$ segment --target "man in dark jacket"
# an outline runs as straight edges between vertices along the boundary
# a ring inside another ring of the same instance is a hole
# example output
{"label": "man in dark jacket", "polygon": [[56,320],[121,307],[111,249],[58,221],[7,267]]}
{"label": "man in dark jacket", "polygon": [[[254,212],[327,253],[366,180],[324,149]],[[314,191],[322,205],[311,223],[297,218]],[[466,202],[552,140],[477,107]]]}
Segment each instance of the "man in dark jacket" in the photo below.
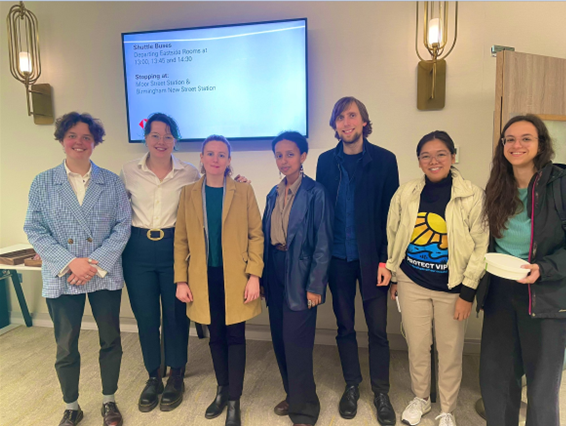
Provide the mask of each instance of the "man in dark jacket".
{"label": "man in dark jacket", "polygon": [[395,155],[389,151],[370,143],[366,138],[373,131],[367,110],[363,103],[352,97],[345,97],[336,102],[329,122],[339,142],[336,147],[322,154],[318,160],[316,180],[325,186],[335,206],[335,215],[333,223],[334,238],[329,273],[329,282],[338,328],[337,341],[346,387],[339,404],[339,412],[343,418],[351,419],[356,416],[359,396],[359,384],[362,380],[355,329],[355,306],[356,284],[359,281],[369,338],[370,375],[379,424],[393,426],[396,422],[395,412],[389,400],[389,344],[386,331],[388,286],[391,275],[385,267],[387,252],[386,221],[391,198],[399,186],[398,168]]}

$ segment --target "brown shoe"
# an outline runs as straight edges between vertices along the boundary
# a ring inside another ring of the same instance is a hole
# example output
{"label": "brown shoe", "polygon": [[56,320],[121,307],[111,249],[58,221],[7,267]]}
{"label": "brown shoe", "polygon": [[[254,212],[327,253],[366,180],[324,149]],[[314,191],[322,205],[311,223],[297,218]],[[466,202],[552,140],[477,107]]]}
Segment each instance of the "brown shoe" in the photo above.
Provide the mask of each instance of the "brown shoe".
{"label": "brown shoe", "polygon": [[289,413],[289,404],[286,399],[277,404],[274,408],[274,412],[278,415],[281,416],[287,416]]}
{"label": "brown shoe", "polygon": [[116,402],[107,402],[102,405],[101,413],[103,417],[103,426],[123,426],[123,419],[121,414],[117,407]]}
{"label": "brown shoe", "polygon": [[83,418],[83,412],[79,406],[78,410],[65,410],[64,415],[59,425],[60,426],[76,426]]}

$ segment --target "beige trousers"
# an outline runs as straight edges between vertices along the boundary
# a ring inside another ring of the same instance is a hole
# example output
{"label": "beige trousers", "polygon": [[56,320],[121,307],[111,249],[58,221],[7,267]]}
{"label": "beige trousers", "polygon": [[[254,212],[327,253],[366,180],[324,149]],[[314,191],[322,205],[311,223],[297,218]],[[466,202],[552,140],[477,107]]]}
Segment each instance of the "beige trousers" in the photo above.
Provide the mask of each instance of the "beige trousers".
{"label": "beige trousers", "polygon": [[456,406],[462,375],[462,355],[466,325],[467,321],[458,321],[453,319],[455,307],[459,294],[430,290],[416,284],[399,268],[397,273],[398,285],[398,295],[401,308],[402,320],[409,351],[409,364],[411,380],[411,388],[416,396],[423,399],[429,397],[430,393],[431,371],[431,360],[430,351],[433,337],[432,333],[433,319],[438,357],[438,382],[441,411],[449,413],[453,412]]}

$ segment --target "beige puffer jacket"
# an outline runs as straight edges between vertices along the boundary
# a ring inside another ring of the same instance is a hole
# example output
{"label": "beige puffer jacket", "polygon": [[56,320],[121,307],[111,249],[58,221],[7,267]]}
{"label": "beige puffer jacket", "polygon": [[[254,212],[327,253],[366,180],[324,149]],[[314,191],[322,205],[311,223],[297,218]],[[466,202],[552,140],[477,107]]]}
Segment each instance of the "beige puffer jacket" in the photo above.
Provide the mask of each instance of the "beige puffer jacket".
{"label": "beige puffer jacket", "polygon": [[[448,288],[453,288],[458,285],[462,284],[475,290],[485,271],[485,263],[484,259],[489,243],[489,234],[487,224],[482,217],[482,212],[485,195],[483,190],[469,181],[463,179],[459,171],[453,167],[451,170],[453,179],[451,198],[446,207],[445,218],[447,227],[448,243],[448,267],[449,275]],[[388,245],[388,260],[386,266],[392,273],[392,281],[396,282],[396,273],[406,253],[415,225],[420,203],[420,196],[425,184],[424,176],[420,179],[414,180],[404,184],[398,189],[392,198],[388,215],[387,229]]]}

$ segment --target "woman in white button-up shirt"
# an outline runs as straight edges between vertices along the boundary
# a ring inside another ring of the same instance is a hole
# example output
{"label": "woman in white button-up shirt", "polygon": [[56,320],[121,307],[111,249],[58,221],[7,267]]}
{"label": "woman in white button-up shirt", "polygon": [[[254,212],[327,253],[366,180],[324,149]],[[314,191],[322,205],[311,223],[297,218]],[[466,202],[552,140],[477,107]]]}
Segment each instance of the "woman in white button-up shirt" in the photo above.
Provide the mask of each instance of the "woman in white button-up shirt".
{"label": "woman in white button-up shirt", "polygon": [[[149,117],[144,130],[148,153],[139,159],[126,163],[123,167],[121,174],[132,204],[132,235],[123,255],[124,275],[132,308],[137,321],[144,362],[149,378],[141,394],[138,405],[141,412],[151,411],[159,402],[159,394],[163,393],[160,406],[162,411],[169,411],[175,408],[182,402],[184,389],[183,376],[187,358],[189,321],[186,315],[186,306],[175,297],[176,287],[174,282],[173,257],[174,230],[181,189],[200,178],[199,172],[193,165],[183,162],[171,154],[180,136],[178,126],[172,118],[164,114],[156,113]],[[165,357],[165,364],[171,367],[171,373],[164,390],[160,372],[161,359],[160,340],[161,311],[163,316],[163,326]]]}

